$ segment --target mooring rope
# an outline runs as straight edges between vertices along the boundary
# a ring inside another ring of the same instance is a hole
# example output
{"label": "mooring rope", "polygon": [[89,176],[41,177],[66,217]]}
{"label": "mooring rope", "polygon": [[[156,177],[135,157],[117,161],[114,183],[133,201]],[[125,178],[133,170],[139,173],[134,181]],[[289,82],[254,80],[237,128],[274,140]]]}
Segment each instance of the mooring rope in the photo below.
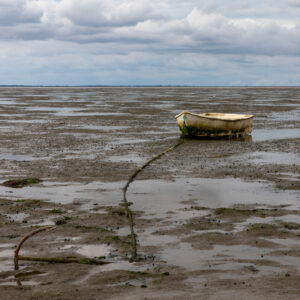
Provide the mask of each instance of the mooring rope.
{"label": "mooring rope", "polygon": [[143,166],[138,169],[131,175],[126,184],[123,188],[123,202],[122,204],[125,208],[128,217],[130,230],[132,250],[131,258],[132,260],[136,259],[137,255],[137,248],[136,235],[134,232],[134,226],[133,215],[132,210],[128,207],[134,203],[132,203],[127,201],[126,195],[129,185],[134,181],[138,174],[148,166],[154,161],[158,159],[167,153],[173,150],[183,143],[184,141],[181,137],[176,144],[163,151],[157,155],[146,162]]}

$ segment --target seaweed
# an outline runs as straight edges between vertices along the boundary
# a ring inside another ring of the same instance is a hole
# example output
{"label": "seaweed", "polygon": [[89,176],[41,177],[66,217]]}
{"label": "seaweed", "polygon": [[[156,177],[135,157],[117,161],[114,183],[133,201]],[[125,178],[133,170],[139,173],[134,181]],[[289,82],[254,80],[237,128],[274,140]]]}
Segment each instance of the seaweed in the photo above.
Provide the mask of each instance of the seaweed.
{"label": "seaweed", "polygon": [[22,188],[28,185],[33,184],[37,184],[41,182],[41,180],[37,178],[24,178],[22,179],[16,179],[8,180],[2,183],[5,186],[13,188]]}

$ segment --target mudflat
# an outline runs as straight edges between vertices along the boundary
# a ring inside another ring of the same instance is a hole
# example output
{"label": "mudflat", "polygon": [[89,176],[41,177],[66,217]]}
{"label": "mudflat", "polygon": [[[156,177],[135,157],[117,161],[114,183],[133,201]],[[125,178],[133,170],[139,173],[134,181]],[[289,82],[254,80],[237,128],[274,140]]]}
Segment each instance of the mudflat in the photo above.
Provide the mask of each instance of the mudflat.
{"label": "mudflat", "polygon": [[[0,199],[0,299],[230,299],[299,299],[300,290],[300,88],[75,88],[0,88],[0,168],[1,172]],[[122,204],[122,189],[131,175],[148,160],[177,143],[180,135],[174,116],[183,110],[199,113],[212,112],[254,114],[253,135],[240,139],[185,139],[181,145],[154,162],[141,172],[128,188],[127,196],[134,218],[134,228],[138,243],[136,260],[131,260],[132,247],[127,215]],[[20,254],[35,257],[63,257],[96,258],[110,264],[94,265],[89,262],[64,264],[21,260],[19,270],[14,270],[13,254],[17,244],[25,235],[44,226],[56,226],[53,230],[35,235],[24,243]],[[19,186],[4,185],[7,180],[23,180]]]}

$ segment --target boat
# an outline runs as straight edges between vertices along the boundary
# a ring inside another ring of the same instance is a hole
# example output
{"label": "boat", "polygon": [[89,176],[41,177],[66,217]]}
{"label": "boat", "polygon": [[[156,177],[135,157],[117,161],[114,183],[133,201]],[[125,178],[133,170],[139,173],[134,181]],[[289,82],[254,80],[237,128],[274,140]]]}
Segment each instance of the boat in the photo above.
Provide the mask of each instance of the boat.
{"label": "boat", "polygon": [[253,115],[240,114],[224,113],[215,113],[211,112],[198,114],[186,111],[182,111],[182,112],[175,116],[176,119],[183,137],[214,137],[242,137],[251,133],[252,131]]}

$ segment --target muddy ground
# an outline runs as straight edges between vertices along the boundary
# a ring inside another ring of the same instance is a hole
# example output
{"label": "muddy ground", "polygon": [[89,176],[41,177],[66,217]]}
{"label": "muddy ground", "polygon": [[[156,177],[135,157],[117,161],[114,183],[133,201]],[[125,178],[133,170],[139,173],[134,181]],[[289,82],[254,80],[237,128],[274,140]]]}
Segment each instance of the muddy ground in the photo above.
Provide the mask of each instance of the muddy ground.
{"label": "muddy ground", "polygon": [[[1,172],[0,201],[0,299],[242,299],[298,299],[300,274],[300,105],[300,88],[0,88],[0,168]],[[178,142],[179,134],[174,115],[181,111],[251,113],[255,115],[253,136],[237,140],[185,140],[183,144],[146,168],[129,187],[127,197],[131,202],[138,244],[138,258],[131,261],[132,248],[127,216],[122,203],[122,188],[132,173],[149,159]],[[95,258],[110,264],[94,265],[87,261],[83,264],[61,264],[27,261],[20,261],[20,270],[14,271],[13,252],[21,237],[43,226],[56,226],[52,231],[39,233],[24,243],[20,254],[37,257],[64,257]],[[40,178],[41,182],[13,188],[2,185],[8,179]]]}

